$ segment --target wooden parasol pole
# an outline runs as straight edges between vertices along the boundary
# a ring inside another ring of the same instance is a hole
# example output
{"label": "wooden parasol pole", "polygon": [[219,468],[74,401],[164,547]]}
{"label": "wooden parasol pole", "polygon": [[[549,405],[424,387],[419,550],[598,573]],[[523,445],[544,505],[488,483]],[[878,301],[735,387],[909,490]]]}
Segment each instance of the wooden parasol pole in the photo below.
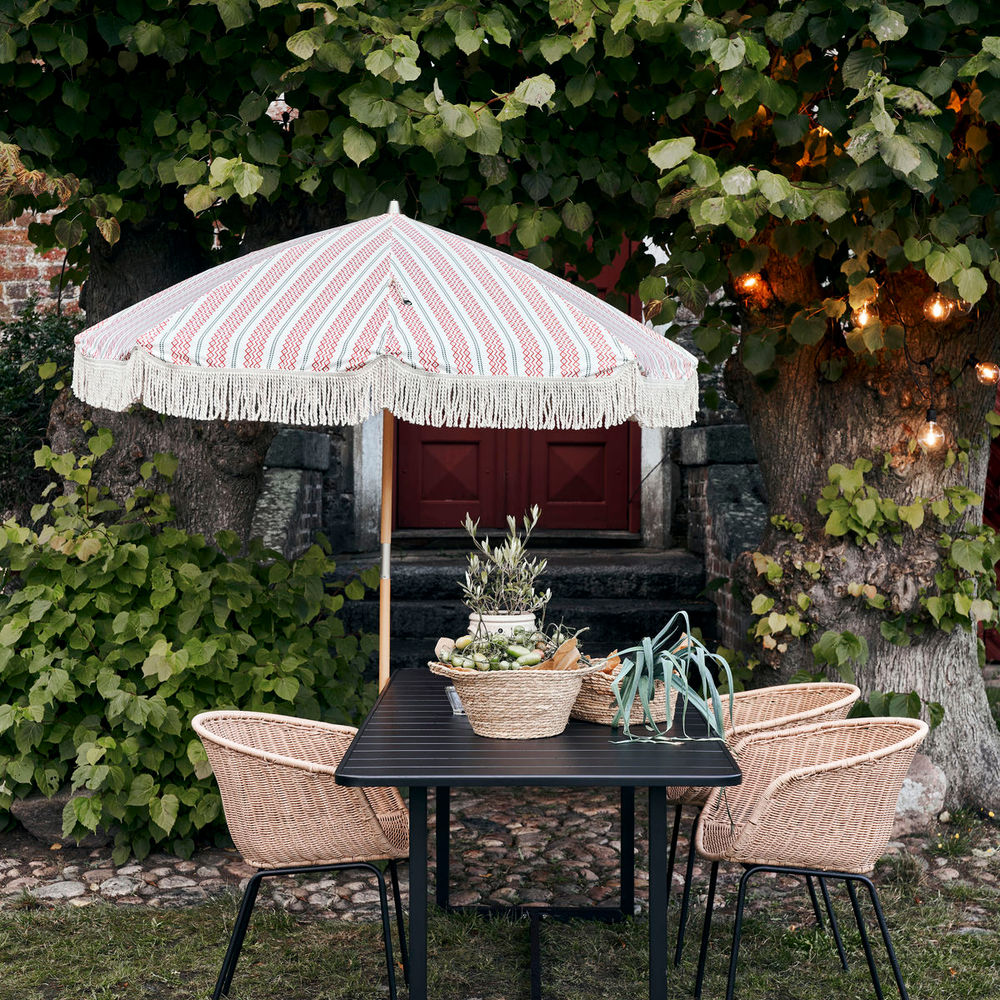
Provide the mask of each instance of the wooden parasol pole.
{"label": "wooden parasol pole", "polygon": [[381,567],[379,593],[379,692],[388,683],[390,666],[390,607],[391,603],[390,556],[393,504],[393,480],[395,425],[395,418],[389,409],[383,410],[381,509],[380,541],[381,545]]}

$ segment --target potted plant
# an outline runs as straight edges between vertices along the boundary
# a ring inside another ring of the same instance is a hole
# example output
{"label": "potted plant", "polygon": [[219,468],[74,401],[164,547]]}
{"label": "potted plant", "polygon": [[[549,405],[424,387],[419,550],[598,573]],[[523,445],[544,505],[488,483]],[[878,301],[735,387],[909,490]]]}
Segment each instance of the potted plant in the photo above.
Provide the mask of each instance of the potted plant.
{"label": "potted plant", "polygon": [[470,611],[469,630],[471,634],[500,634],[510,636],[516,628],[532,633],[536,627],[536,613],[544,609],[551,597],[549,589],[540,594],[535,588],[536,581],[547,565],[545,559],[529,559],[526,554],[526,546],[540,518],[540,508],[535,504],[523,517],[523,534],[519,534],[516,519],[507,515],[507,535],[499,545],[491,545],[489,537],[478,538],[478,524],[467,513],[464,526],[474,546],[474,551],[470,553],[464,581],[461,585],[464,602]]}
{"label": "potted plant", "polygon": [[[629,740],[664,741],[678,737],[666,734],[679,714],[680,736],[685,739],[722,739],[724,732],[724,707],[712,669],[714,664],[729,689],[728,710],[731,719],[733,679],[729,665],[723,657],[709,651],[699,639],[692,634],[687,613],[682,611],[675,614],[655,637],[644,638],[641,643],[622,652],[620,664],[609,684],[617,707],[610,724],[622,727],[622,736]],[[690,706],[703,717],[708,727],[708,737],[689,737],[686,728],[687,711]],[[662,715],[654,710],[654,705],[666,707]],[[643,728],[636,733],[631,730],[637,724]]]}

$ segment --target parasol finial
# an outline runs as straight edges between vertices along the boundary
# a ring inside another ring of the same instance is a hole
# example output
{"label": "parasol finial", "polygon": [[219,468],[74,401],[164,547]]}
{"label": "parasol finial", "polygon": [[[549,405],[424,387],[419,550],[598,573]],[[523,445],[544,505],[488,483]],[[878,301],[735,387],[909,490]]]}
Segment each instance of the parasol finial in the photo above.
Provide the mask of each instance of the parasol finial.
{"label": "parasol finial", "polygon": [[399,202],[396,200],[391,200],[388,210],[388,215],[399,215],[401,214]]}

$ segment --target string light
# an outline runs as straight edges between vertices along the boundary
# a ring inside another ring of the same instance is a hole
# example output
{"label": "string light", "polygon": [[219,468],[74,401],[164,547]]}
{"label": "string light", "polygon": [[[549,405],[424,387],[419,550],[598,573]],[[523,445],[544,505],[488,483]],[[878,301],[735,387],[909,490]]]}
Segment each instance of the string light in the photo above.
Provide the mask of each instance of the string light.
{"label": "string light", "polygon": [[983,385],[996,385],[1000,380],[1000,365],[992,361],[981,361],[976,363],[975,368],[976,377]]}
{"label": "string light", "polygon": [[942,323],[948,320],[955,306],[955,301],[936,291],[924,301],[923,310],[924,317],[933,322]]}
{"label": "string light", "polygon": [[937,417],[936,409],[932,407],[927,410],[926,419],[926,423],[919,436],[920,443],[927,449],[935,449],[943,443],[945,437],[944,433],[936,421]]}
{"label": "string light", "polygon": [[965,299],[959,298],[956,303],[956,309],[963,314],[968,314],[974,309],[974,304]]}
{"label": "string light", "polygon": [[878,320],[878,313],[874,306],[871,302],[866,302],[854,311],[852,316],[855,326],[860,327],[865,327]]}
{"label": "string light", "polygon": [[747,294],[751,294],[761,287],[762,281],[761,275],[757,273],[749,273],[740,277],[736,282],[736,286],[739,291]]}

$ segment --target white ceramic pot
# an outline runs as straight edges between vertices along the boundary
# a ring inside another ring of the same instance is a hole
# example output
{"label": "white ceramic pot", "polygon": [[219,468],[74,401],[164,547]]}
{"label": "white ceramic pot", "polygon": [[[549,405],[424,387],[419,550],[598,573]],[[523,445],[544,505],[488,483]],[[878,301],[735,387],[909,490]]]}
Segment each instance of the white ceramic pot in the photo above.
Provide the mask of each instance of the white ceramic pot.
{"label": "white ceramic pot", "polygon": [[481,615],[473,612],[469,617],[469,633],[473,635],[480,633],[510,636],[515,628],[533,630],[537,627],[534,613],[501,615]]}

